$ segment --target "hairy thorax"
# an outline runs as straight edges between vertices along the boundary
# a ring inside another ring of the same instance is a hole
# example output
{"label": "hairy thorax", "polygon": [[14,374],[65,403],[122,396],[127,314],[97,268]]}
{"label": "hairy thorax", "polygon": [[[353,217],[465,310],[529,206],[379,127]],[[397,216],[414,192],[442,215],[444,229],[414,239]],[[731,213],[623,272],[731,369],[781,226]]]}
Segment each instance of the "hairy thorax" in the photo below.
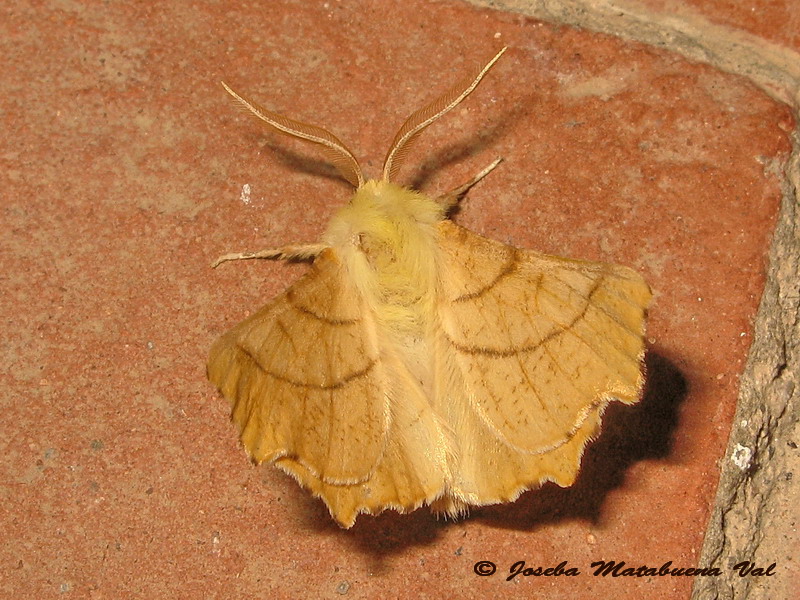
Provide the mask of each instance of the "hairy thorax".
{"label": "hairy thorax", "polygon": [[373,308],[380,325],[394,336],[424,338],[432,316],[435,301],[437,264],[436,225],[443,217],[443,210],[436,202],[423,195],[387,182],[372,180],[359,188],[350,203],[335,215],[324,240],[339,252],[366,302]]}
{"label": "hairy thorax", "polygon": [[432,393],[433,377],[428,345],[434,321],[437,281],[438,248],[436,242],[436,225],[444,217],[441,206],[426,196],[387,182],[372,180],[360,187],[349,204],[334,217],[324,239],[342,257],[351,279],[369,308],[368,314],[374,315],[376,331],[385,350],[394,353],[427,393]]}

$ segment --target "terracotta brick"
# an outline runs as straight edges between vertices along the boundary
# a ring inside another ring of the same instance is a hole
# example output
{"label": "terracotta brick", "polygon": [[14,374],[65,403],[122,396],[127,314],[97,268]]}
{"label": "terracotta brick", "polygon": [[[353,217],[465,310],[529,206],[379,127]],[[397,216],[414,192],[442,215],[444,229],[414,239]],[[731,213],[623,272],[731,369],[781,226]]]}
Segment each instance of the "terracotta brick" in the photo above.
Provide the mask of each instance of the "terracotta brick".
{"label": "terracotta brick", "polygon": [[[295,2],[281,0],[267,3],[35,3],[4,9],[0,149],[4,230],[0,314],[4,323],[1,487],[4,500],[1,596],[8,597],[172,598],[225,597],[338,598],[414,597],[685,598],[691,577],[594,578],[588,565],[597,559],[695,568],[736,401],[737,381],[749,347],[780,190],[777,174],[790,149],[791,113],[745,80],[644,45],[455,2]],[[649,321],[648,389],[636,408],[613,407],[573,489],[548,485],[508,505],[485,508],[456,523],[439,523],[426,512],[361,517],[352,531],[339,531],[323,507],[277,470],[249,465],[228,419],[228,407],[205,379],[205,358],[214,338],[298,278],[304,266],[234,263],[213,271],[208,266],[221,253],[317,239],[333,211],[348,200],[349,188],[308,148],[264,132],[232,106],[218,82],[221,78],[276,110],[327,127],[353,147],[366,171],[376,177],[385,151],[402,119],[506,44],[511,49],[471,98],[420,138],[401,177],[432,194],[462,181],[500,155],[505,163],[471,191],[456,221],[491,238],[553,254],[627,264],[644,273],[655,293]],[[504,577],[518,559],[531,566],[567,563],[581,570],[578,577]],[[481,559],[498,564],[495,576],[477,577],[472,566]],[[739,20],[737,9],[716,5],[724,16]]]}

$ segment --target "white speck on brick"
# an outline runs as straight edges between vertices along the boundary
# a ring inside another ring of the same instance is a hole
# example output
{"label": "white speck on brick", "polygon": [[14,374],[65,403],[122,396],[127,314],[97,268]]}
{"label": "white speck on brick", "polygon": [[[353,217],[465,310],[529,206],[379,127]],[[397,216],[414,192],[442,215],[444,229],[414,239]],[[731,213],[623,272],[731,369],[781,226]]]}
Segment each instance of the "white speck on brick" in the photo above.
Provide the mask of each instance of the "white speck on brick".
{"label": "white speck on brick", "polygon": [[244,184],[241,192],[240,199],[245,205],[249,205],[251,200],[251,188],[250,184]]}

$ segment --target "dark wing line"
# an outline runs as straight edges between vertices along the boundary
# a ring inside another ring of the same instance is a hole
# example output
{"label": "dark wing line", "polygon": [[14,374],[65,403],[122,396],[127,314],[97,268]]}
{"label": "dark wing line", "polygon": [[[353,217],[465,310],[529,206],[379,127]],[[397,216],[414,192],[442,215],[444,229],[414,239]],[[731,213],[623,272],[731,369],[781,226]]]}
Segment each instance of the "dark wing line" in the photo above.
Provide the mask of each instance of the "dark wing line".
{"label": "dark wing line", "polygon": [[[641,332],[633,329],[625,323],[621,322],[616,315],[606,310],[605,306],[601,304],[593,304],[587,301],[587,305],[582,312],[584,315],[590,304],[591,305],[610,319],[613,323],[635,336],[641,336]],[[547,316],[545,311],[540,310],[538,306],[538,294],[545,293],[558,300],[561,297],[542,286],[542,274],[540,273],[537,278],[535,284],[535,301],[538,313]],[[600,275],[587,298],[588,299],[594,291],[598,290],[601,284],[612,278],[627,281],[631,281],[618,276],[606,269],[606,270],[596,272]],[[584,292],[572,286],[566,281],[554,274],[549,275],[579,296],[583,296]],[[639,309],[639,304],[633,301],[628,297],[618,293],[611,288],[612,294],[625,303]],[[558,324],[561,328],[570,327]],[[610,288],[604,288],[608,292]],[[620,350],[616,345],[616,350]]]}
{"label": "dark wing line", "polygon": [[[587,298],[586,304],[582,311],[567,326],[553,322],[559,328],[553,331],[535,343],[527,346],[502,350],[491,348],[463,345],[456,342],[447,332],[443,333],[453,347],[463,354],[476,355],[480,354],[492,358],[507,358],[532,352],[543,346],[557,336],[570,332],[578,340],[586,346],[588,350],[605,364],[607,360],[602,354],[583,337],[574,331],[574,326],[581,320],[585,318],[587,310],[592,306],[591,297],[599,287],[604,278],[600,277],[595,284]],[[606,311],[602,311],[617,325],[636,336],[641,335],[621,323]],[[612,347],[622,356],[627,358],[628,354],[616,344],[612,342]],[[618,375],[623,375],[619,370],[615,369]],[[550,353],[548,352],[552,360],[556,362]]]}
{"label": "dark wing line", "polygon": [[517,268],[519,260],[518,254],[515,248],[510,247],[507,260],[503,267],[493,280],[481,288],[474,292],[470,292],[457,297],[451,301],[453,303],[466,301],[478,298],[486,293],[496,286],[500,281],[514,272]]}
{"label": "dark wing line", "polygon": [[456,342],[445,330],[444,334],[455,348],[463,354],[481,354],[495,358],[505,358],[519,354],[532,352],[555,337],[571,329],[580,319],[584,317],[587,310],[591,303],[591,299],[593,295],[597,290],[603,279],[602,277],[595,282],[590,292],[586,297],[586,303],[583,308],[567,326],[556,324],[560,329],[553,331],[541,339],[534,343],[526,346],[502,350],[500,349],[463,345]]}
{"label": "dark wing line", "polygon": [[[601,304],[595,306],[613,321],[622,328],[637,336],[641,336],[641,333],[632,329],[626,324],[619,321],[616,316],[608,312]],[[612,278],[627,281],[634,281],[615,274],[607,269],[595,271],[595,273],[600,275],[598,281],[605,281]],[[550,274],[550,276],[556,279],[566,287],[580,296],[583,296],[584,292],[572,286],[566,281],[555,274]],[[640,305],[632,300],[628,297],[618,293],[611,287],[612,294],[621,300],[628,304],[638,308]],[[540,286],[537,280],[537,287],[548,293],[555,298],[559,296],[550,292]]]}
{"label": "dark wing line", "polygon": [[[487,293],[505,278],[513,274],[523,263],[519,255],[525,255],[515,248],[510,247],[509,257],[503,267],[493,280],[477,291],[464,294],[453,299],[452,303],[463,302],[481,297]],[[554,273],[545,272],[538,273],[534,286],[538,293],[547,293],[556,298],[558,297],[541,286],[542,279],[545,274],[551,276],[567,288],[580,296],[584,295],[583,291],[576,288]],[[634,335],[639,336],[640,332],[631,329],[627,324],[620,322],[616,316],[608,311],[603,305],[599,304],[595,306],[617,325]],[[598,269],[593,273],[600,275],[596,282],[604,281],[610,278],[620,279],[624,281],[631,281],[630,279],[619,276],[606,268]],[[611,293],[624,302],[635,307],[640,305],[632,301],[627,297],[618,293],[612,289]],[[591,290],[590,295],[599,287],[595,285]],[[577,267],[574,271],[581,271]],[[546,314],[540,310],[540,314]],[[587,310],[585,306],[583,313]]]}
{"label": "dark wing line", "polygon": [[342,388],[353,381],[364,377],[380,362],[378,358],[371,360],[367,366],[363,369],[344,376],[334,382],[326,384],[312,384],[299,381],[280,375],[269,370],[259,363],[256,357],[241,345],[237,344],[236,348],[240,351],[263,373],[277,380],[299,388],[321,390],[329,390]]}
{"label": "dark wing line", "polygon": [[[584,317],[590,306],[592,306],[601,312],[619,327],[634,336],[639,337],[641,336],[641,332],[634,330],[626,324],[621,322],[612,314],[597,305],[587,301],[587,305],[578,317]],[[575,319],[569,326],[557,325],[563,329],[569,329],[580,319]],[[613,343],[614,348],[622,354],[626,354],[620,347]],[[627,301],[628,304],[638,307],[637,303]],[[557,296],[553,294],[550,295],[557,298]],[[580,339],[584,339],[579,336],[575,334]],[[597,331],[594,327],[592,330]]]}
{"label": "dark wing line", "polygon": [[296,303],[296,301],[292,288],[287,289],[286,297],[287,303],[298,312],[316,319],[326,324],[333,326],[352,325],[360,322],[362,319],[332,319],[319,314],[307,307]]}

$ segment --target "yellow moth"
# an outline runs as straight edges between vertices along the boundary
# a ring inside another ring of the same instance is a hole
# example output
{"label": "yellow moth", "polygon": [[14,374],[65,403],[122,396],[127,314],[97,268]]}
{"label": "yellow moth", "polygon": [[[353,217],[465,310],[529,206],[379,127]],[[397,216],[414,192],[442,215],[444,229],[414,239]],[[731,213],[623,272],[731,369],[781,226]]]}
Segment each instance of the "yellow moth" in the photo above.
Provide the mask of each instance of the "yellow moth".
{"label": "yellow moth", "polygon": [[585,444],[598,434],[602,413],[610,400],[637,403],[643,387],[644,317],[652,293],[640,275],[622,266],[564,259],[508,246],[468,231],[449,220],[447,214],[466,190],[495,166],[496,162],[471,181],[435,199],[392,182],[410,143],[423,129],[465,99],[506,49],[473,75],[407,119],[398,132],[387,155],[381,180],[365,180],[354,156],[340,140],[326,130],[277,115],[225,87],[227,91],[257,117],[279,131],[319,145],[356,190],[350,202],[333,217],[320,243],[223,256],[215,263],[244,258],[312,260],[310,271],[281,295],[219,338],[211,349],[207,375],[233,405],[232,418],[241,431],[241,441],[254,462],[271,461],[324,501],[340,526],[351,527],[359,513],[377,513],[389,508],[405,513],[424,505],[448,516],[460,516],[470,507],[513,501],[525,490],[550,480],[567,487],[575,481]]}

